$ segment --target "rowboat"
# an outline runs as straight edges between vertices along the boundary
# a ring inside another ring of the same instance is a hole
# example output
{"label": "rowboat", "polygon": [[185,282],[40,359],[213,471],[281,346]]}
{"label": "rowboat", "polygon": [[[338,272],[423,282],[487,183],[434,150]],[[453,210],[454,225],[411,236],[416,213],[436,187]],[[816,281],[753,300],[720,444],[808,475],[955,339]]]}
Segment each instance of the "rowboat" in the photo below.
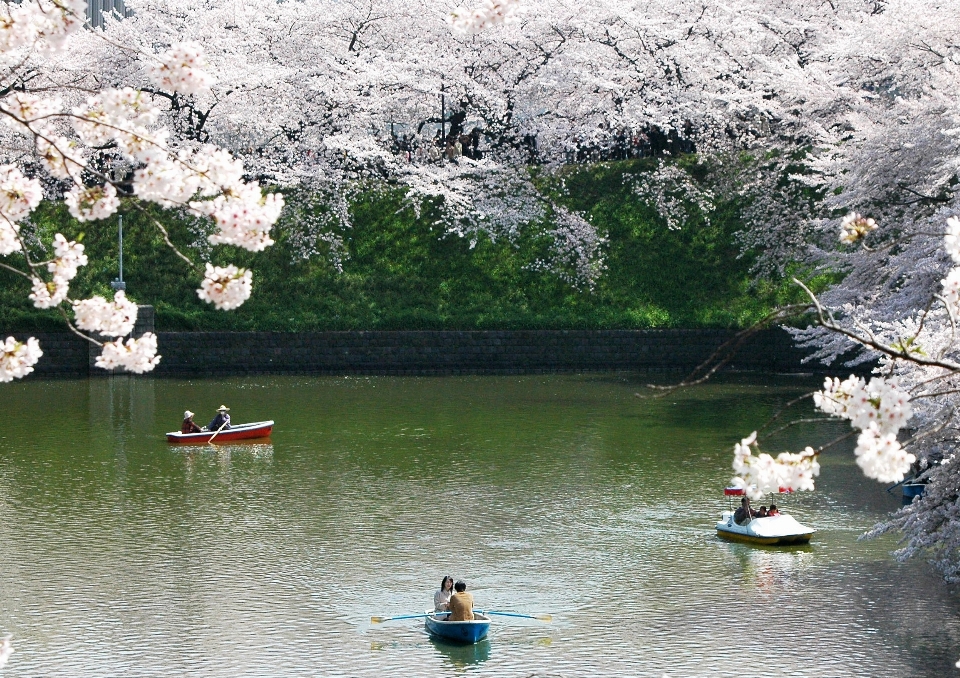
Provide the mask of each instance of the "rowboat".
{"label": "rowboat", "polygon": [[180,432],[168,432],[166,436],[168,442],[178,444],[204,444],[209,442],[216,434],[215,443],[224,443],[234,441],[269,437],[272,431],[274,420],[235,425],[230,428],[221,430],[218,435],[216,431],[205,431],[198,433],[185,434]]}
{"label": "rowboat", "polygon": [[[757,517],[742,525],[734,520],[735,511],[723,511],[716,527],[718,537],[728,540],[763,545],[786,545],[807,544],[811,539],[815,529],[801,524],[788,514],[780,513],[774,516]],[[724,491],[725,497],[742,496],[746,492],[740,487],[727,487]],[[780,493],[791,493],[791,488],[780,488]]]}
{"label": "rowboat", "polygon": [[490,624],[490,618],[480,612],[474,612],[475,620],[465,621],[446,621],[445,615],[435,616],[431,610],[427,610],[425,620],[426,631],[433,636],[448,641],[469,644],[475,644],[487,636]]}

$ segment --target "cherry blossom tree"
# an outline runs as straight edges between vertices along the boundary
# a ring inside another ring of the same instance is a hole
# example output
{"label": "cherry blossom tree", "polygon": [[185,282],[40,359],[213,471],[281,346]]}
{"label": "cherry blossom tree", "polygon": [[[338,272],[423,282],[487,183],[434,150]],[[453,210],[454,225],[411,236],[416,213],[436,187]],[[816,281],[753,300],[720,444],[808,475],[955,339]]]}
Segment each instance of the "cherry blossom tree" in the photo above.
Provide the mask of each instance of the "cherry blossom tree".
{"label": "cherry blossom tree", "polygon": [[[86,4],[77,0],[37,0],[18,4],[5,4],[0,12],[0,57],[3,61],[0,114],[8,129],[4,137],[4,163],[0,167],[0,253],[6,256],[2,266],[22,276],[32,287],[29,297],[37,308],[59,308],[70,328],[103,348],[95,364],[106,369],[123,368],[136,374],[152,370],[158,362],[156,337],[151,333],[123,340],[134,328],[138,307],[119,290],[112,301],[97,296],[86,300],[70,298],[69,283],[88,261],[83,245],[56,233],[48,261],[37,261],[35,248],[25,240],[20,227],[46,194],[64,200],[72,217],[82,222],[107,218],[121,208],[120,194],[126,192],[105,161],[127,162],[132,171],[129,207],[142,210],[145,203],[182,209],[210,219],[217,226],[209,241],[258,251],[271,244],[270,230],[284,204],[280,194],[263,194],[258,184],[245,181],[243,163],[221,149],[205,143],[172,143],[170,132],[159,123],[160,110],[149,87],[102,87],[92,78],[60,79],[57,60],[72,49],[74,39],[94,34],[81,31]],[[146,65],[144,83],[183,96],[203,95],[211,84],[201,49],[193,43],[178,43],[158,53],[147,51],[138,53]],[[233,308],[249,295],[250,272],[209,267],[198,294],[221,308]],[[21,343],[10,337],[0,353],[0,382],[27,375],[42,353],[36,338]],[[178,251],[187,266],[197,269],[195,261]],[[154,220],[169,245],[173,247],[162,224]],[[98,337],[118,337],[102,342]]]}
{"label": "cherry blossom tree", "polygon": [[[939,548],[945,573],[960,577],[960,525],[949,508],[958,479],[949,452],[956,402],[954,333],[960,274],[955,272],[958,154],[959,9],[915,0],[775,0],[721,5],[685,0],[638,3],[490,0],[462,9],[442,1],[413,4],[393,0],[212,3],[130,0],[133,16],[83,31],[76,0],[37,0],[6,6],[0,44],[7,67],[0,110],[9,124],[0,135],[6,154],[0,173],[0,256],[24,275],[34,305],[62,309],[77,330],[109,337],[100,364],[148,370],[157,357],[150,337],[127,340],[133,305],[127,298],[74,300],[68,284],[86,262],[82,245],[59,238],[49,245],[50,258],[36,261],[18,229],[44,196],[64,200],[73,218],[90,221],[148,202],[208,219],[210,243],[260,250],[269,246],[284,203],[279,193],[264,193],[259,183],[279,187],[299,198],[330,197],[332,218],[349,225],[348,195],[367,181],[401,187],[412,209],[437,205],[444,230],[468,238],[512,238],[530,223],[552,220],[553,259],[537,264],[587,288],[602,271],[603,234],[534,187],[530,164],[552,172],[587,147],[602,148],[624,138],[665,138],[656,167],[629,178],[638,193],[661,211],[667,228],[685,228],[691,208],[707,217],[716,198],[740,203],[743,247],[760,254],[757,273],[830,272],[844,280],[810,301],[815,324],[794,334],[825,360],[878,361],[876,375],[828,382],[816,400],[821,410],[851,422],[863,471],[882,482],[900,477],[914,465],[930,482],[926,497],[892,523],[907,530],[906,555]],[[770,456],[748,435],[735,450],[739,481],[759,493],[779,484],[813,488],[819,448]],[[250,271],[196,261],[195,252],[179,253],[201,281],[197,295],[221,309],[235,308],[251,295]],[[36,342],[6,341],[0,378],[23,377],[40,355]],[[319,240],[333,241],[328,219],[297,219],[295,239],[309,255]],[[696,163],[678,164],[671,157],[696,148]],[[132,196],[113,177],[118,169],[132,178]],[[402,150],[390,129],[397,124],[409,145]],[[477,152],[462,152],[465,137]]]}

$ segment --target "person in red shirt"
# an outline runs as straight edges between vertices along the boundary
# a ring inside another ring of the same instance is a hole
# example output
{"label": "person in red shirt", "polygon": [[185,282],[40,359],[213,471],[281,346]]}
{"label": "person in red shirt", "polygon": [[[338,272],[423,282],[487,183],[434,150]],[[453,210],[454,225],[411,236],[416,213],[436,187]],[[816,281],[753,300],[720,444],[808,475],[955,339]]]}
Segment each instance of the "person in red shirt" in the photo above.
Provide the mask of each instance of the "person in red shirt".
{"label": "person in red shirt", "polygon": [[181,433],[187,434],[192,433],[197,433],[201,432],[201,428],[193,421],[194,413],[188,410],[184,412],[184,418],[181,429]]}

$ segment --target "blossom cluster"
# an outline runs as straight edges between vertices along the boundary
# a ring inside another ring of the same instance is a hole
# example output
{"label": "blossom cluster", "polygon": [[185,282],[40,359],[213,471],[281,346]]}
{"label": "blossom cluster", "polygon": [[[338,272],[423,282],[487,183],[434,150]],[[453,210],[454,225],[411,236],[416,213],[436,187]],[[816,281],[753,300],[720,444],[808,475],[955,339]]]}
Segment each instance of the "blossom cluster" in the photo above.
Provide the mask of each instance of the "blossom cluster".
{"label": "blossom cluster", "polygon": [[43,192],[38,180],[25,177],[17,167],[10,165],[0,165],[0,255],[5,255],[21,250],[18,222],[30,214],[42,200]]}
{"label": "blossom cluster", "polygon": [[102,187],[98,186],[87,188],[76,185],[66,194],[65,201],[71,215],[79,221],[90,221],[104,219],[116,212],[120,203],[114,186],[108,183]]}
{"label": "blossom cluster", "polygon": [[161,87],[180,93],[189,95],[205,93],[210,89],[213,79],[204,69],[207,64],[201,49],[196,43],[186,42],[171,47],[159,57],[159,63],[150,69],[150,74],[155,83]]}
{"label": "blossom cluster", "polygon": [[52,129],[52,123],[56,116],[62,112],[62,101],[58,97],[46,98],[26,92],[15,91],[3,98],[0,102],[0,107],[11,115],[3,119],[6,124],[20,131],[27,131],[31,129],[46,133]]}
{"label": "blossom cluster", "polygon": [[[5,342],[0,343],[0,382],[9,382],[16,378],[22,378],[33,371],[33,366],[43,354],[36,339],[31,337],[26,343],[17,341],[14,337],[8,337]],[[3,653],[3,646],[0,646],[0,667],[5,660]]]}
{"label": "blossom cluster", "polygon": [[480,32],[485,29],[496,25],[509,23],[515,20],[518,16],[521,5],[520,0],[484,0],[481,5],[471,10],[461,7],[454,10],[448,17],[448,21],[455,32],[467,34]]}
{"label": "blossom cluster", "polygon": [[863,378],[853,375],[842,381],[837,378],[825,378],[823,389],[814,394],[815,405],[825,413],[850,420],[853,427],[864,430],[871,424],[876,424],[879,431],[885,433],[896,432],[906,424],[912,414],[912,407],[907,393],[898,387],[896,380],[874,377],[868,382]]}
{"label": "blossom cluster", "polygon": [[103,335],[124,337],[133,331],[137,316],[138,308],[136,304],[126,298],[124,290],[117,290],[112,302],[98,296],[83,300],[74,303],[73,307],[76,323],[79,328],[86,331],[99,333]]}
{"label": "blossom cluster", "polygon": [[899,388],[895,380],[872,377],[868,383],[863,378],[852,375],[844,381],[834,378],[825,380],[823,389],[814,395],[814,402],[819,409],[828,414],[850,420],[852,427],[861,430],[855,451],[858,464],[867,476],[882,482],[895,482],[903,479],[916,457],[905,451],[897,439],[897,435],[912,415],[912,407],[908,394]]}
{"label": "blossom cluster", "polygon": [[[259,252],[274,243],[269,234],[283,207],[283,197],[278,194],[264,194],[258,185],[243,181],[244,169],[242,163],[220,148],[206,144],[193,152],[185,150],[173,154],[167,147],[169,132],[164,129],[153,129],[160,111],[146,94],[130,88],[103,91],[73,110],[73,125],[80,139],[87,146],[101,146],[114,142],[127,157],[140,165],[133,177],[133,193],[140,198],[167,207],[188,206],[196,213],[213,218],[220,229],[209,237],[212,244],[228,244]],[[91,188],[75,187],[66,198],[72,214],[80,220],[101,219],[115,212],[119,204],[113,188],[108,186]],[[195,83],[208,80],[199,72],[200,52],[195,45],[180,52],[172,48],[180,61],[192,63],[189,77],[171,66],[164,72],[170,77],[186,78]],[[40,149],[52,169],[64,172],[76,156],[66,144],[48,144]]]}
{"label": "blossom cluster", "polygon": [[259,188],[251,185],[245,185],[228,194],[219,196],[210,201],[193,202],[189,205],[198,212],[214,218],[220,228],[219,232],[212,234],[208,240],[213,244],[235,245],[254,252],[263,250],[274,242],[270,236],[270,229],[279,217],[284,205],[283,196],[275,193],[262,196]]}
{"label": "blossom cluster", "polygon": [[[960,267],[954,266],[948,273],[941,283],[943,289],[942,293],[949,310],[955,315],[960,309]],[[960,219],[952,217],[947,220],[947,228],[944,238],[944,248],[955,264],[960,264]]]}
{"label": "blossom cluster", "polygon": [[755,431],[735,446],[733,468],[737,475],[732,482],[733,486],[744,489],[747,495],[753,499],[759,499],[766,493],[782,491],[812,491],[814,487],[814,478],[819,475],[820,469],[816,452],[809,446],[799,453],[782,452],[775,457],[767,453],[760,452],[754,457],[753,450],[756,445],[757,432]]}
{"label": "blossom cluster", "polygon": [[867,218],[855,212],[847,215],[841,222],[841,232],[839,237],[840,241],[846,244],[851,244],[860,240],[878,227],[875,220],[871,218]]}
{"label": "blossom cluster", "polygon": [[232,265],[224,267],[218,267],[207,263],[205,276],[197,293],[200,299],[212,303],[218,310],[229,310],[239,307],[250,297],[252,290],[252,272]]}
{"label": "blossom cluster", "polygon": [[8,53],[23,48],[31,48],[38,46],[49,50],[60,47],[67,35],[80,29],[84,23],[86,4],[84,0],[33,0],[19,3],[5,3],[0,13],[0,52]]}
{"label": "blossom cluster", "polygon": [[902,480],[916,459],[915,455],[905,451],[898,441],[896,432],[883,433],[875,422],[871,422],[858,437],[855,453],[857,463],[861,468],[866,476],[882,482],[898,482]]}
{"label": "blossom cluster", "polygon": [[61,234],[57,233],[54,239],[54,246],[55,258],[47,263],[47,269],[51,274],[52,280],[46,282],[35,276],[32,277],[32,291],[29,297],[37,308],[52,308],[57,306],[66,299],[69,291],[69,283],[77,274],[79,267],[88,264],[88,259],[84,252],[84,245],[68,240]]}
{"label": "blossom cluster", "polygon": [[97,357],[95,364],[101,368],[110,370],[120,368],[138,374],[150,371],[159,363],[161,356],[157,355],[157,338],[155,334],[148,332],[137,339],[128,339],[125,343],[121,337],[115,341],[104,343],[101,355]]}

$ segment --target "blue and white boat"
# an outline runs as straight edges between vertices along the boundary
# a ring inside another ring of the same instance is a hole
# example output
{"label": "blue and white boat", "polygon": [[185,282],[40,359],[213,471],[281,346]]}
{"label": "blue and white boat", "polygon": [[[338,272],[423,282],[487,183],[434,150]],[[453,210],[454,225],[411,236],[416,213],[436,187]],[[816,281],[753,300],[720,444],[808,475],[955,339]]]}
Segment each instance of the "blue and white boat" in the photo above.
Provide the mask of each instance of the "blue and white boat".
{"label": "blue and white boat", "polygon": [[447,614],[434,615],[432,610],[427,610],[425,620],[426,631],[433,636],[448,641],[469,644],[477,643],[488,635],[490,623],[490,618],[479,612],[474,612],[474,620],[466,621],[446,621]]}

